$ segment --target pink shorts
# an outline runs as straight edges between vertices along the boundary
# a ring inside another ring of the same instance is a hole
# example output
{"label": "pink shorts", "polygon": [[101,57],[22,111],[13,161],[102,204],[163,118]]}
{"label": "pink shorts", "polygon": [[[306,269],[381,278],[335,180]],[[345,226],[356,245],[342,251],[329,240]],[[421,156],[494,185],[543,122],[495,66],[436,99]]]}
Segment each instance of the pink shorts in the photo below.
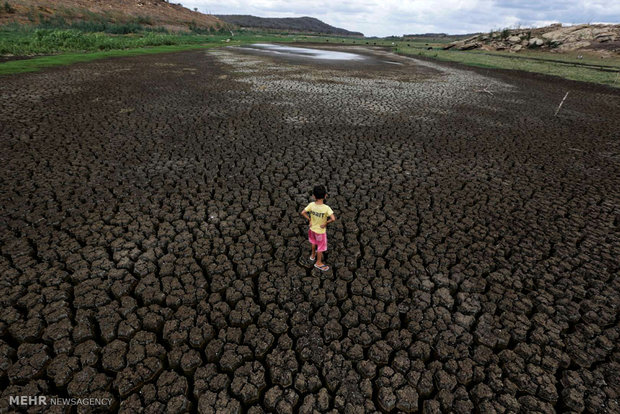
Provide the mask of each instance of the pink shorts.
{"label": "pink shorts", "polygon": [[310,243],[316,245],[317,247],[317,251],[319,252],[323,252],[327,250],[327,233],[323,233],[323,234],[316,233],[309,229],[308,234],[308,238]]}

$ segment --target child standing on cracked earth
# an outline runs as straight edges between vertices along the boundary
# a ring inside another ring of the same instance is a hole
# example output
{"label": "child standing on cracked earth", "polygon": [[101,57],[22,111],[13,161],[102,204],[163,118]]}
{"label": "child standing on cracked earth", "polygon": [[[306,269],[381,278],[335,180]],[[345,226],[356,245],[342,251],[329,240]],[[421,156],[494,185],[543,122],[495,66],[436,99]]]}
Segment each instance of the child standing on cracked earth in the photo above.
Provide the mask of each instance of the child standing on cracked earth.
{"label": "child standing on cracked earth", "polygon": [[335,216],[331,208],[323,202],[327,197],[325,186],[315,186],[313,190],[313,194],[315,201],[307,205],[300,214],[307,219],[309,223],[309,228],[308,235],[309,241],[312,245],[312,250],[310,260],[317,262],[313,265],[320,270],[325,271],[329,270],[329,266],[323,263],[322,258],[323,254],[327,249],[327,236],[326,229],[327,225],[335,221]]}

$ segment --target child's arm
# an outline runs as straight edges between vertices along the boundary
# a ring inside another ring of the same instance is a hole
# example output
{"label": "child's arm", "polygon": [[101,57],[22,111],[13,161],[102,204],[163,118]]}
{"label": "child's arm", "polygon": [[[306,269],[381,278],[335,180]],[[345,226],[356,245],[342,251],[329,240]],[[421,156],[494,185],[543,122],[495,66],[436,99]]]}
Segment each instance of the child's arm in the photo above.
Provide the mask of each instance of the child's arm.
{"label": "child's arm", "polygon": [[327,224],[333,223],[336,219],[334,214],[331,214],[325,224],[321,225],[321,228],[326,228],[327,226]]}
{"label": "child's arm", "polygon": [[308,223],[310,223],[310,218],[306,210],[302,210],[302,212],[300,213],[307,221],[308,219]]}

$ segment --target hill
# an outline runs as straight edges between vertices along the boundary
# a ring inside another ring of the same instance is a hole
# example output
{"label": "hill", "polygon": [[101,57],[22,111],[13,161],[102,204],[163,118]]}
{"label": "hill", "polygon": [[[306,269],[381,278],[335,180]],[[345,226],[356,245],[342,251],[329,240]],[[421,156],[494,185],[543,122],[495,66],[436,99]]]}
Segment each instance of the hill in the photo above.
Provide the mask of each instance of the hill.
{"label": "hill", "polygon": [[457,35],[442,33],[423,33],[421,34],[407,34],[403,35],[404,40],[423,40],[432,39],[455,40],[460,40],[471,37],[473,34],[461,35]]}
{"label": "hill", "polygon": [[89,0],[7,0],[0,3],[0,25],[13,22],[22,23],[38,23],[53,19],[57,21],[61,19],[68,22],[76,22],[103,21],[113,23],[138,23],[146,26],[163,27],[171,31],[188,30],[189,26],[203,29],[227,27],[225,23],[213,16],[190,10],[178,4],[173,4],[163,0],[107,0],[103,1]]}
{"label": "hill", "polygon": [[453,42],[446,46],[445,49],[469,50],[473,49],[492,50],[506,50],[517,52],[527,49],[539,49],[557,52],[585,51],[605,55],[611,55],[620,54],[620,25],[604,24],[586,24],[566,26],[559,24],[554,24],[547,27],[523,29],[509,29],[472,36],[466,39]]}
{"label": "hill", "polygon": [[288,18],[266,18],[248,15],[216,15],[216,17],[223,21],[243,28],[254,29],[258,29],[279,30],[333,35],[348,36],[356,36],[363,37],[362,33],[349,31],[344,29],[335,27],[325,23],[318,19],[310,17]]}

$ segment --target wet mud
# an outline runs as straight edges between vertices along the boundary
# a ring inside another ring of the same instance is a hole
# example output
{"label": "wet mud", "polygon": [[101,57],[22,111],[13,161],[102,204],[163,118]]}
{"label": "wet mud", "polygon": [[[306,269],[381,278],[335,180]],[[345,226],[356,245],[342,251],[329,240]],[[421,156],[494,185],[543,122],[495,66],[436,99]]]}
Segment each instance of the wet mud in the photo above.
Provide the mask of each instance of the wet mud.
{"label": "wet mud", "polygon": [[[472,70],[403,58],[380,51],[351,51],[371,54],[378,64],[294,62],[228,48],[101,61],[0,79],[0,411],[11,411],[9,395],[47,395],[112,398],[111,407],[75,407],[75,411],[243,413],[485,412],[619,412],[620,374],[620,142],[620,93],[611,89],[516,73]],[[322,273],[308,265],[307,228],[299,214],[316,183],[325,184],[338,221],[329,227],[328,272]],[[28,412],[64,412],[62,407],[29,406]],[[568,89],[570,94],[556,118],[553,114]]]}

